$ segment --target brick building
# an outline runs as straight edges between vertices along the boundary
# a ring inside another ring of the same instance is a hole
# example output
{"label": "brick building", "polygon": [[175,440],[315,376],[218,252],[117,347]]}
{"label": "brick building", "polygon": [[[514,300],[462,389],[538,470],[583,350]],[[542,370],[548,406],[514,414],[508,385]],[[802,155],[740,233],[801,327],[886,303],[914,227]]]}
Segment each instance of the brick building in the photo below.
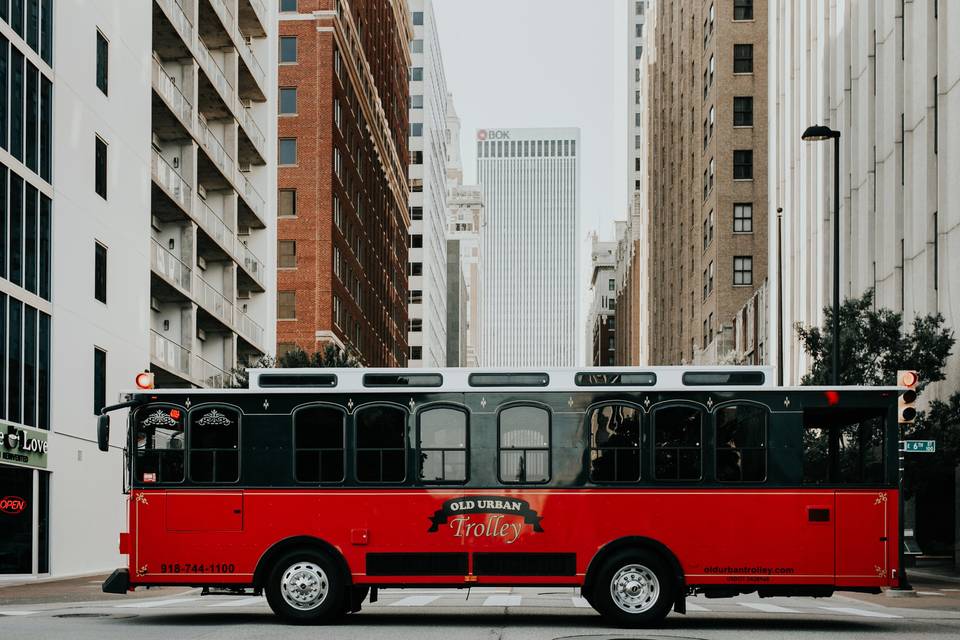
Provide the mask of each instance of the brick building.
{"label": "brick building", "polygon": [[648,69],[650,127],[649,202],[649,364],[716,363],[735,347],[733,318],[765,280],[767,260],[767,3],[750,0],[680,0],[656,3],[653,34],[656,54]]}
{"label": "brick building", "polygon": [[407,304],[408,154],[407,150],[411,17],[403,0],[281,0],[280,5],[278,164],[278,311],[277,332],[278,354],[296,345],[311,352],[333,342],[369,366],[405,366],[407,359]]}

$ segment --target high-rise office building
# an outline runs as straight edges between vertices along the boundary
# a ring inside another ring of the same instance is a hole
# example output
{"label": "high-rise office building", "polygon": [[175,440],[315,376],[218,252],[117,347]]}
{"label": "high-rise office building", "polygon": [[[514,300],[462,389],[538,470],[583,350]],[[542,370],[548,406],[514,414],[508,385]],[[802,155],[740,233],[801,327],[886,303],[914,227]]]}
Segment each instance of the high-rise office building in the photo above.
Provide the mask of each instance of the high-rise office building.
{"label": "high-rise office building", "polygon": [[767,269],[767,3],[748,0],[705,2],[697,0],[655,2],[656,57],[648,68],[650,122],[649,127],[650,152],[648,204],[649,292],[649,364],[717,363],[735,348],[733,318],[763,282]]}
{"label": "high-rise office building", "polygon": [[441,367],[446,365],[447,327],[447,244],[446,240],[447,158],[446,118],[451,98],[448,93],[432,0],[409,0],[413,23],[414,39],[411,44],[412,64],[410,75],[410,138],[409,195],[410,215],[408,273],[409,278],[408,339],[410,353],[408,367]]}
{"label": "high-rise office building", "polygon": [[273,269],[275,162],[275,10],[260,0],[93,2],[77,0],[0,1],[0,228],[0,401],[3,431],[17,430],[17,442],[46,441],[38,450],[12,451],[7,437],[0,469],[1,495],[18,497],[18,512],[0,518],[0,575],[65,576],[91,573],[120,566],[116,535],[124,526],[122,473],[125,429],[114,427],[109,453],[99,452],[93,435],[97,411],[133,386],[135,374],[149,368],[160,386],[218,386],[229,383],[234,365],[272,350],[274,325]]}
{"label": "high-rise office building", "polygon": [[[918,316],[942,312],[948,328],[960,329],[960,269],[960,188],[953,168],[960,157],[960,132],[952,125],[960,115],[960,86],[956,81],[955,34],[960,33],[960,13],[955,2],[892,2],[837,4],[826,1],[778,0],[770,3],[771,35],[770,62],[771,130],[778,133],[771,139],[769,208],[782,208],[783,314],[778,318],[776,270],[772,271],[769,316],[774,335],[784,340],[783,368],[785,384],[797,384],[813,363],[794,332],[794,324],[823,325],[825,307],[832,306],[834,179],[834,162],[840,162],[840,298],[856,296],[875,288],[875,306],[901,312],[906,327]],[[924,397],[947,397],[960,385],[960,357],[955,349],[946,366],[946,381],[932,385]],[[841,132],[839,160],[834,156],[833,142],[804,142],[800,136],[809,125],[823,124]],[[777,236],[771,233],[770,256],[776,256]]]}
{"label": "high-rise office building", "polygon": [[579,283],[579,237],[580,199],[579,174],[580,130],[575,128],[545,128],[541,129],[484,129],[477,132],[477,174],[485,199],[485,221],[480,232],[483,280],[480,296],[480,363],[484,366],[573,366],[577,364]]}
{"label": "high-rise office building", "polygon": [[407,363],[408,167],[408,127],[411,18],[405,0],[284,0],[280,3],[279,62],[277,349],[280,353],[299,347],[310,352],[334,343],[368,366],[403,366]]}

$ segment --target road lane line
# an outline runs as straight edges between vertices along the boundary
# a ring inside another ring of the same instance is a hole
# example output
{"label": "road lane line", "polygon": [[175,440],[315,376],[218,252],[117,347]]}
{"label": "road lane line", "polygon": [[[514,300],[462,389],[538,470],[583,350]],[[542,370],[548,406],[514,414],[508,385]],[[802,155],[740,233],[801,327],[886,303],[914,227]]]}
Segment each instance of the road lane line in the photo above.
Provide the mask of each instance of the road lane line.
{"label": "road lane line", "polygon": [[511,595],[507,596],[491,596],[485,599],[481,606],[494,606],[503,607],[520,606],[522,600],[522,596],[516,595]]}
{"label": "road lane line", "polygon": [[709,612],[710,610],[705,607],[687,602],[685,605],[686,610],[689,612]]}
{"label": "road lane line", "polygon": [[767,603],[749,602],[737,602],[738,605],[749,608],[768,613],[800,613],[800,611],[777,605]]}
{"label": "road lane line", "polygon": [[200,596],[197,597],[155,600],[131,603],[116,605],[116,608],[152,608],[168,606],[173,606],[188,603],[193,601],[200,600]]}
{"label": "road lane line", "polygon": [[250,596],[248,597],[233,597],[229,600],[208,605],[208,607],[239,607],[251,605],[259,603],[265,603],[265,599],[261,596]]}
{"label": "road lane line", "polygon": [[7,610],[9,611],[0,611],[0,616],[26,616],[31,615],[39,612],[35,611],[13,611]]}
{"label": "road lane line", "polygon": [[579,608],[590,608],[591,606],[589,602],[584,598],[580,596],[573,596],[572,599],[573,606]]}
{"label": "road lane line", "polygon": [[871,611],[849,607],[818,607],[821,609],[833,612],[865,617],[888,618],[901,618],[902,616],[875,611]]}
{"label": "road lane line", "polygon": [[943,593],[934,592],[922,591],[915,592],[919,595],[926,596],[932,596],[945,597],[947,596]]}
{"label": "road lane line", "polygon": [[441,595],[420,595],[416,596],[409,596],[389,604],[388,606],[401,606],[405,607],[420,606],[425,606],[442,597]]}

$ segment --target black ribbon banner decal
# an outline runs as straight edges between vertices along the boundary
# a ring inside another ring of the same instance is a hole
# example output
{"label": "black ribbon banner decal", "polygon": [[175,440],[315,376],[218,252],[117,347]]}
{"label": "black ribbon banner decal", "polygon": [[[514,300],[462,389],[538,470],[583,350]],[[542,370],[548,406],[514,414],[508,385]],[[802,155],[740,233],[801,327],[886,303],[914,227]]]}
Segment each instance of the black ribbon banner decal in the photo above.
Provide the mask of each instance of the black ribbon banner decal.
{"label": "black ribbon banner decal", "polygon": [[440,525],[446,524],[449,518],[462,514],[499,514],[519,516],[524,519],[524,523],[532,526],[534,532],[542,533],[543,529],[540,523],[542,518],[532,509],[527,501],[521,499],[489,496],[467,496],[448,500],[429,518],[432,524],[427,532],[436,532]]}

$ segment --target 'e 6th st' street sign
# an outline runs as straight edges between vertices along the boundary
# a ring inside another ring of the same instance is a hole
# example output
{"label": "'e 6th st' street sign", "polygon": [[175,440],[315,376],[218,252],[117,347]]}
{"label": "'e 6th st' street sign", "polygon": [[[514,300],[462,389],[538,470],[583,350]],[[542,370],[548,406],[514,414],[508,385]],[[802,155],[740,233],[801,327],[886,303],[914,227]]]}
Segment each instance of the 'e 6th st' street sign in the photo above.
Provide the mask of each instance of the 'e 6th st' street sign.
{"label": "'e 6th st' street sign", "polygon": [[39,469],[47,469],[47,462],[48,444],[46,431],[23,427],[19,427],[6,423],[0,422],[0,462]]}
{"label": "'e 6th st' street sign", "polygon": [[936,450],[936,445],[934,440],[904,440],[904,447],[903,451],[907,453],[934,453]]}

